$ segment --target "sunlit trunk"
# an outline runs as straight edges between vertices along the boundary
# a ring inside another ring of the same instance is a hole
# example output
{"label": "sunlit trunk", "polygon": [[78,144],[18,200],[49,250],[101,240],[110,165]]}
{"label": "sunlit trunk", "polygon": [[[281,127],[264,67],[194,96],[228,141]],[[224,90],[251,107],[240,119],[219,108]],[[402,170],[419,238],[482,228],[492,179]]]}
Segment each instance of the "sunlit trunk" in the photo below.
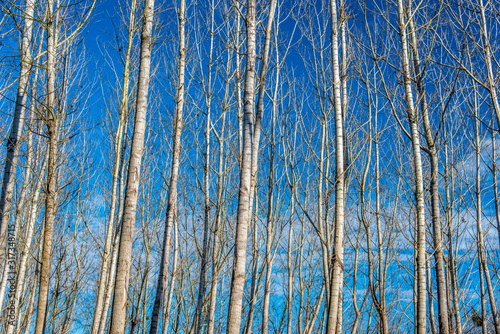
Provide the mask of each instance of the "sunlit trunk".
{"label": "sunlit trunk", "polygon": [[154,0],[146,0],[144,7],[141,41],[139,73],[136,102],[136,110],[128,169],[127,186],[125,194],[123,215],[118,256],[114,292],[114,298],[112,308],[112,320],[110,326],[110,334],[121,334],[125,332],[128,295],[134,228],[136,217],[139,187],[141,162],[144,149],[144,142],[146,126],[146,118],[148,106],[148,94],[150,78],[151,48],[154,8]]}

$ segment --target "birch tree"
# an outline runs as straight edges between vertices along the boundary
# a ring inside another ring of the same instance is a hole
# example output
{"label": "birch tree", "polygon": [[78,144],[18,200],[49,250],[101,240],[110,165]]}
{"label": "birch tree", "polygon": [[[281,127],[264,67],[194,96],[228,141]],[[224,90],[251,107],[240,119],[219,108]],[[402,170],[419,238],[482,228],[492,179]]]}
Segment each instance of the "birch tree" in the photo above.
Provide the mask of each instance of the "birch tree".
{"label": "birch tree", "polygon": [[[328,309],[326,334],[332,334],[336,333],[339,319],[339,311],[342,298],[342,280],[344,269],[344,263],[343,259],[344,253],[343,245],[344,241],[344,221],[345,217],[344,184],[345,179],[344,152],[344,120],[343,103],[342,98],[346,99],[348,97],[342,95],[342,88],[339,57],[339,45],[338,43],[343,17],[340,18],[340,24],[338,21],[336,0],[330,0],[331,30],[332,63],[333,85],[333,103],[335,115],[335,222],[335,226],[333,250],[331,262],[330,296],[328,302]],[[343,40],[342,51],[346,48],[345,40]]]}
{"label": "birch tree", "polygon": [[251,217],[250,199],[251,195],[252,141],[252,136],[254,124],[253,118],[254,114],[255,98],[255,78],[256,46],[256,5],[255,0],[247,0],[246,19],[245,18],[247,43],[244,94],[243,140],[239,182],[238,202],[234,256],[231,281],[230,298],[228,310],[227,327],[226,334],[239,334],[241,325],[242,306],[242,302],[245,279],[246,252],[248,233],[248,229]]}

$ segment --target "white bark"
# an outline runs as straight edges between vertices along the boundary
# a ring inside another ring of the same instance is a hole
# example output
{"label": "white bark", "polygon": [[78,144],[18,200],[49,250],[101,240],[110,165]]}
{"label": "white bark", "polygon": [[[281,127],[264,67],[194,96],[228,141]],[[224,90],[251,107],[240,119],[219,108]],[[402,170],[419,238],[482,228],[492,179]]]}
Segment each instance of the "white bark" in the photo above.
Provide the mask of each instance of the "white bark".
{"label": "white bark", "polygon": [[146,0],[144,5],[143,22],[141,37],[141,44],[138,85],[137,90],[135,119],[128,170],[127,187],[125,195],[125,204],[122,223],[114,292],[114,299],[112,309],[112,319],[110,331],[111,334],[123,334],[125,331],[125,327],[128,293],[128,289],[132,252],[132,247],[139,189],[140,173],[141,162],[144,149],[144,141],[146,126],[146,117],[148,105],[148,93],[150,77],[151,45],[154,10],[154,0]]}
{"label": "white bark", "polygon": [[130,71],[130,57],[135,29],[135,13],[137,1],[132,0],[129,19],[128,36],[128,43],[125,58],[125,66],[123,76],[123,85],[120,104],[119,118],[118,127],[116,131],[114,147],[115,156],[112,177],[112,187],[110,211],[108,219],[106,236],[102,261],[101,273],[99,283],[91,333],[97,334],[102,316],[107,284],[110,275],[109,273],[110,267],[114,226],[116,206],[117,202],[117,192],[118,188],[122,146],[125,123],[128,115],[128,103]]}
{"label": "white bark", "polygon": [[416,311],[416,323],[415,328],[416,334],[426,334],[426,299],[427,291],[426,287],[425,242],[425,212],[422,163],[418,123],[418,116],[415,110],[413,97],[411,71],[409,61],[409,46],[407,36],[403,0],[398,0],[398,15],[399,31],[401,42],[401,53],[407,114],[409,122],[413,153],[413,159],[415,178],[416,221],[416,236],[417,240],[416,251],[416,270],[417,298],[415,307]]}
{"label": "white bark", "polygon": [[7,227],[9,224],[14,190],[16,169],[18,160],[21,136],[23,130],[25,118],[24,115],[27,101],[29,77],[31,72],[32,61],[31,46],[35,0],[26,0],[24,12],[24,22],[22,34],[21,49],[21,66],[17,91],[13,122],[8,140],[6,141],[7,151],[3,177],[2,191],[0,197],[0,258],[3,262]]}
{"label": "white bark", "polygon": [[248,231],[251,215],[250,201],[251,193],[252,141],[252,135],[254,126],[253,121],[253,117],[255,102],[255,72],[256,50],[256,20],[255,13],[256,7],[255,0],[248,0],[247,4],[246,25],[247,43],[244,99],[243,144],[240,171],[238,202],[234,256],[228,313],[227,328],[227,334],[239,334],[241,326],[242,304],[242,300],[245,281],[246,251],[247,247]]}
{"label": "white bark", "polygon": [[331,263],[330,294],[328,302],[328,308],[326,334],[334,334],[337,330],[342,290],[342,286],[344,267],[343,258],[344,252],[343,248],[344,234],[344,204],[344,185],[345,181],[344,168],[344,116],[341,92],[342,88],[340,72],[339,51],[338,43],[339,35],[339,26],[337,16],[337,11],[336,0],[330,0],[331,28],[332,67],[333,77],[333,102],[335,114],[335,162],[336,166],[335,185],[335,226],[333,252]]}

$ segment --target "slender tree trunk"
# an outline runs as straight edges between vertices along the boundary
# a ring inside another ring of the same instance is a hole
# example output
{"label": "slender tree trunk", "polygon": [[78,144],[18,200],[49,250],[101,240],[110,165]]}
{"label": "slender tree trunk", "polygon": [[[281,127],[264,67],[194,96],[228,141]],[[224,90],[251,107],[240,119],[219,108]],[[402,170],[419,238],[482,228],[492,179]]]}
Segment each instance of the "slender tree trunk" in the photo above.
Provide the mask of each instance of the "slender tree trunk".
{"label": "slender tree trunk", "polygon": [[500,102],[499,102],[496,84],[497,80],[494,73],[493,68],[492,53],[489,36],[487,28],[487,20],[485,12],[485,6],[483,0],[479,0],[479,8],[481,20],[480,23],[480,29],[482,37],[483,44],[482,48],[485,59],[486,70],[487,74],[487,85],[494,110],[496,115],[497,124],[500,129]]}
{"label": "slender tree trunk", "polygon": [[18,159],[22,133],[25,119],[24,115],[27,101],[29,77],[31,72],[32,61],[31,46],[35,0],[25,0],[24,21],[22,33],[21,50],[21,66],[17,90],[13,121],[10,134],[6,144],[7,151],[3,176],[3,181],[0,199],[0,258],[3,262],[7,229],[10,221],[16,170]]}
{"label": "slender tree trunk", "polygon": [[[274,237],[273,205],[274,173],[276,137],[276,109],[277,107],[280,72],[280,66],[278,65],[276,72],[276,80],[272,105],[271,139],[271,148],[269,166],[268,195],[268,202],[266,220],[266,252],[265,256],[266,272],[264,294],[264,300],[262,320],[262,334],[268,334],[269,318],[269,310],[270,298],[271,282],[273,257],[272,252],[272,244]],[[279,64],[278,50],[276,50],[276,60]],[[291,199],[293,207],[293,199]],[[287,304],[289,308],[292,306]]]}
{"label": "slender tree trunk", "polygon": [[293,187],[291,193],[291,198],[290,222],[288,238],[287,261],[288,280],[287,291],[287,328],[286,333],[291,334],[292,332],[293,303],[293,294],[294,290],[293,287],[294,277],[294,273],[292,267],[292,258],[293,236],[293,229],[295,209],[295,199]]}
{"label": "slender tree trunk", "polygon": [[178,225],[176,221],[174,221],[174,228],[173,226],[174,234],[174,251],[173,258],[172,275],[166,304],[164,308],[164,313],[162,330],[162,334],[167,334],[168,332],[171,310],[171,308],[177,275],[179,243],[178,240]]}
{"label": "slender tree trunk", "polygon": [[[372,239],[370,225],[367,215],[365,195],[366,187],[366,180],[368,176],[371,162],[372,144],[371,101],[369,107],[370,112],[369,121],[369,131],[367,159],[363,176],[359,191],[361,204],[361,219],[364,225],[366,231],[367,251],[368,273],[368,287],[370,291],[373,303],[379,317],[379,325],[381,333],[388,334],[388,329],[387,318],[385,312],[385,299],[382,293],[383,275],[384,277],[383,266],[382,240],[380,221],[380,210],[379,157],[379,146],[377,128],[377,111],[374,116],[375,120],[375,158],[376,206],[376,216],[378,243],[379,289],[379,297],[377,294],[375,280],[375,269],[372,251]],[[366,89],[371,92],[370,88]]]}
{"label": "slender tree trunk", "polygon": [[[262,59],[260,71],[258,90],[258,99],[256,108],[255,121],[252,134],[251,143],[251,175],[250,188],[249,213],[254,209],[253,199],[257,197],[257,190],[258,154],[259,152],[260,138],[262,130],[262,121],[264,109],[264,98],[266,91],[266,79],[269,60],[269,54],[272,26],[277,3],[277,0],[271,0],[268,19],[265,32],[265,37],[263,50],[261,58]],[[258,280],[258,248],[256,240],[256,235],[257,231],[256,224],[256,218],[253,218],[255,228],[253,229],[254,251],[254,261],[252,271],[252,278],[249,310],[247,320],[245,324],[245,334],[251,334],[253,318],[258,295],[260,278]],[[247,49],[249,36],[247,31]],[[252,220],[252,215],[250,214],[249,219]],[[247,19],[247,30],[248,28],[248,17]]]}
{"label": "slender tree trunk", "polygon": [[425,258],[426,254],[425,243],[425,212],[422,163],[418,125],[418,116],[415,110],[413,97],[411,71],[409,61],[409,52],[404,11],[403,0],[398,0],[398,15],[401,44],[403,73],[406,104],[408,118],[410,125],[410,129],[413,152],[413,158],[415,177],[416,223],[416,235],[417,239],[416,254],[416,270],[417,298],[415,307],[416,311],[416,325],[415,330],[416,334],[426,334],[426,314],[427,310],[426,303],[426,297],[427,293],[426,284],[426,271]]}
{"label": "slender tree trunk", "polygon": [[141,161],[144,148],[144,141],[146,126],[146,118],[148,103],[148,93],[150,77],[150,69],[152,40],[152,33],[154,10],[154,0],[146,0],[144,5],[143,22],[141,37],[141,43],[139,73],[136,102],[136,110],[133,135],[132,140],[128,170],[127,187],[125,194],[125,205],[123,215],[114,291],[114,297],[112,309],[112,321],[110,327],[110,334],[121,334],[125,332],[128,290],[132,252],[133,237],[137,206],[139,187]]}
{"label": "slender tree trunk", "polygon": [[217,177],[217,202],[216,207],[214,235],[212,253],[212,271],[210,295],[210,305],[208,317],[208,323],[207,334],[214,334],[215,322],[215,317],[217,301],[218,279],[220,268],[219,258],[220,254],[220,238],[222,225],[223,201],[223,196],[225,180],[224,171],[224,135],[226,123],[226,114],[228,107],[228,102],[230,91],[231,52],[229,48],[226,69],[226,83],[222,114],[222,124],[220,133],[217,137],[219,146],[218,166]]}
{"label": "slender tree trunk", "polygon": [[46,132],[48,139],[48,156],[45,205],[44,226],[43,247],[41,257],[41,263],[37,311],[35,330],[35,334],[41,334],[45,331],[46,313],[49,293],[50,277],[51,258],[53,239],[53,233],[56,209],[56,184],[58,157],[58,120],[56,112],[55,97],[55,69],[56,55],[55,24],[54,5],[53,0],[47,0],[46,26],[47,36],[47,59],[46,63],[47,79],[47,89],[45,122],[47,128]]}
{"label": "slender tree trunk", "polygon": [[426,269],[427,271],[427,286],[428,290],[427,292],[429,307],[429,320],[431,331],[432,334],[437,334],[438,332],[435,323],[435,317],[434,306],[432,288],[432,278],[430,264],[430,259],[428,253],[427,255]]}
{"label": "slender tree trunk", "polygon": [[[14,312],[19,318],[19,310],[20,299],[22,295],[26,271],[27,261],[30,254],[30,250],[33,237],[35,222],[39,207],[38,199],[41,191],[44,179],[44,174],[47,166],[48,160],[46,157],[40,170],[43,174],[39,176],[33,191],[33,196],[30,209],[28,212],[27,222],[25,227],[26,231],[25,241],[21,251],[21,254],[19,262],[19,270],[16,283],[14,290],[14,294],[12,298],[14,298]],[[9,322],[7,333],[12,334],[16,329],[20,322],[16,321],[13,323]]]}
{"label": "slender tree trunk", "polygon": [[266,79],[268,71],[269,61],[269,56],[272,28],[273,22],[277,4],[277,0],[271,0],[268,19],[265,31],[265,36],[264,45],[261,57],[261,64],[258,85],[258,99],[256,109],[255,122],[253,130],[251,153],[252,153],[251,160],[251,174],[250,197],[250,211],[252,211],[253,206],[253,197],[256,190],[257,184],[258,158],[261,132],[262,132],[262,122],[264,110],[264,98],[266,94]]}
{"label": "slender tree trunk", "polygon": [[259,249],[258,236],[257,217],[258,197],[256,192],[255,194],[255,200],[256,204],[254,207],[254,213],[251,219],[252,225],[252,229],[251,233],[252,237],[252,249],[251,276],[250,291],[248,295],[248,299],[249,299],[247,316],[243,330],[243,334],[251,334],[252,332],[253,322],[255,310],[259,293],[260,281],[262,270],[259,274]]}
{"label": "slender tree trunk", "polygon": [[[348,110],[347,79],[347,69],[348,65],[347,48],[347,37],[346,24],[347,16],[345,12],[345,0],[339,0],[340,23],[341,51],[341,71],[340,75],[342,91],[342,120],[343,138],[344,146],[343,144],[344,156],[344,173],[346,173],[349,166],[348,155],[347,137],[345,134],[345,121]],[[344,278],[344,272],[341,272],[340,276],[340,294],[338,306],[338,319],[336,333],[343,333],[343,302],[344,298],[343,294]],[[345,202],[347,187],[343,186],[344,197],[344,202],[343,206],[345,206]],[[342,179],[346,180],[347,174],[344,174]],[[342,239],[342,252],[344,245]],[[337,229],[338,225],[335,225],[335,229]]]}
{"label": "slender tree trunk", "polygon": [[[479,265],[480,285],[480,291],[481,313],[481,323],[480,323],[482,331],[482,334],[488,334],[487,325],[487,323],[486,318],[487,320],[486,308],[485,287],[484,283],[483,268],[482,261],[479,257],[478,260]],[[472,312],[475,312],[474,308]]]}
{"label": "slender tree trunk", "polygon": [[186,46],[186,35],[185,26],[186,20],[185,16],[186,8],[186,0],[181,0],[178,14],[179,18],[179,47],[178,70],[175,112],[173,146],[171,171],[169,183],[169,188],[166,219],[164,232],[162,254],[156,292],[155,300],[152,312],[150,334],[156,334],[158,330],[159,318],[164,295],[164,288],[167,282],[168,276],[167,274],[171,239],[172,227],[177,206],[177,187],[180,161],[181,137],[183,122],[183,109],[184,103],[186,56],[187,51]]}
{"label": "slender tree trunk", "polygon": [[241,70],[241,58],[240,47],[242,43],[240,43],[241,28],[240,13],[240,1],[233,1],[234,13],[236,17],[235,40],[235,59],[236,67],[235,71],[236,85],[236,103],[237,107],[238,127],[238,163],[241,168],[242,155],[243,153],[243,119],[244,113],[243,106],[243,102],[241,94],[241,83],[242,79]]}
{"label": "slender tree trunk", "polygon": [[247,40],[246,65],[244,98],[243,144],[240,171],[238,202],[236,232],[234,256],[228,313],[227,328],[227,334],[239,334],[241,326],[242,306],[242,300],[245,281],[246,247],[247,249],[248,230],[251,214],[250,203],[251,189],[252,145],[253,119],[255,88],[256,34],[255,0],[247,0],[246,30]]}
{"label": "slender tree trunk", "polygon": [[[18,241],[22,214],[25,204],[26,197],[31,179],[31,174],[33,167],[33,146],[32,131],[28,132],[27,155],[23,183],[16,208],[14,228],[10,224],[8,233],[7,254],[8,263],[14,264],[12,265],[5,265],[0,288],[0,306],[3,305],[7,283],[10,282],[10,288],[7,308],[6,327],[11,328],[9,327],[15,328],[17,320],[16,317],[18,316],[17,309],[18,303],[17,299],[19,295],[16,288],[17,274],[17,263],[18,257],[17,252],[17,248],[20,244]],[[33,112],[30,115],[30,125],[33,124]]]}
{"label": "slender tree trunk", "polygon": [[335,114],[335,144],[336,149],[335,154],[336,173],[335,178],[335,229],[333,251],[331,266],[330,294],[326,327],[326,334],[334,334],[337,329],[337,325],[339,318],[339,313],[342,290],[342,286],[344,267],[343,257],[344,255],[343,245],[344,237],[344,185],[345,181],[344,168],[344,128],[343,124],[344,120],[342,106],[340,65],[339,60],[339,49],[338,45],[339,27],[337,16],[337,11],[336,0],[330,0],[331,28],[332,60],[333,82],[333,102]]}
{"label": "slender tree trunk", "polygon": [[[497,311],[496,300],[487,262],[487,257],[485,253],[485,247],[482,229],[482,194],[480,165],[481,157],[481,142],[479,132],[479,120],[477,96],[474,82],[473,81],[474,93],[474,105],[475,127],[476,165],[476,202],[477,240],[478,255],[480,267],[484,273],[490,302],[490,306],[492,314],[492,318],[496,334],[500,334],[500,322]],[[486,318],[483,316],[483,322],[486,322]]]}
{"label": "slender tree trunk", "polygon": [[447,300],[445,267],[444,266],[442,233],[440,209],[439,178],[439,165],[435,137],[432,131],[429,116],[429,110],[427,102],[423,79],[423,74],[420,68],[420,61],[416,33],[412,14],[410,7],[407,10],[408,23],[410,34],[410,43],[412,50],[415,72],[417,76],[416,80],[418,96],[421,109],[425,135],[430,158],[431,172],[430,188],[431,200],[431,210],[433,230],[434,253],[438,300],[439,330],[440,334],[448,334],[449,330]]}
{"label": "slender tree trunk", "polygon": [[[31,325],[32,325],[32,321],[31,321],[34,310],[35,301],[36,293],[36,287],[37,283],[33,282],[31,296],[29,301],[27,310],[26,310],[23,322],[25,325],[24,333],[30,333]],[[35,267],[35,275],[34,279],[36,280],[38,275],[39,275],[38,264],[36,264]],[[22,330],[19,331],[22,332]]]}
{"label": "slender tree trunk", "polygon": [[453,208],[450,191],[452,187],[450,177],[451,172],[449,168],[448,155],[448,145],[446,140],[445,145],[445,181],[446,203],[446,218],[448,229],[448,258],[451,287],[451,292],[455,319],[456,327],[456,334],[462,334],[462,329],[459,302],[457,280],[457,272],[455,266],[455,260],[453,242]]}
{"label": "slender tree trunk", "polygon": [[123,145],[123,137],[125,125],[128,114],[128,100],[130,76],[130,58],[135,28],[135,15],[137,0],[132,0],[129,19],[128,36],[128,43],[125,58],[125,66],[123,76],[123,87],[121,96],[118,127],[116,131],[114,146],[115,150],[115,155],[112,178],[112,184],[111,203],[108,221],[101,272],[99,283],[95,308],[93,316],[92,334],[97,334],[102,316],[103,308],[106,292],[106,288],[109,278],[109,274],[111,258],[113,235],[119,178],[122,147]]}
{"label": "slender tree trunk", "polygon": [[210,216],[210,210],[211,206],[210,201],[210,143],[212,127],[211,120],[212,85],[212,59],[214,43],[214,28],[215,20],[214,16],[215,8],[214,1],[212,0],[211,5],[210,47],[208,65],[208,76],[207,85],[204,89],[206,106],[207,110],[207,115],[205,131],[205,139],[206,143],[205,154],[204,179],[204,218],[203,239],[201,259],[200,270],[200,275],[197,300],[193,324],[194,334],[200,334],[202,327],[202,313],[203,303],[205,299],[208,256],[208,247]]}
{"label": "slender tree trunk", "polygon": [[494,130],[492,126],[491,132],[492,150],[492,166],[491,166],[493,182],[493,187],[495,203],[495,213],[497,225],[498,239],[499,247],[500,245],[500,200],[498,187],[497,172],[498,167],[496,162],[497,157],[496,150],[496,135]]}
{"label": "slender tree trunk", "polygon": [[116,277],[116,272],[118,259],[118,255],[120,239],[120,235],[117,234],[114,242],[111,256],[110,269],[109,275],[105,292],[105,298],[103,304],[103,309],[101,313],[101,318],[99,322],[98,334],[104,334],[106,329],[108,313],[109,313],[109,308],[111,304],[111,300],[113,291],[113,287],[115,283]]}
{"label": "slender tree trunk", "polygon": [[385,291],[386,287],[385,278],[384,262],[383,241],[383,233],[381,223],[380,183],[380,135],[378,131],[378,103],[376,103],[375,118],[374,122],[375,132],[375,181],[376,213],[375,211],[376,219],[378,246],[379,291],[379,299],[380,309],[379,313],[380,319],[380,328],[381,334],[388,334],[389,332],[386,304]]}
{"label": "slender tree trunk", "polygon": [[[119,184],[118,213],[116,218],[117,222],[115,226],[114,241],[112,247],[111,260],[108,278],[105,293],[105,297],[101,314],[101,319],[99,323],[98,334],[104,334],[107,326],[107,320],[113,292],[113,288],[115,283],[120,239],[120,232],[124,208],[124,188],[126,176],[125,156],[127,148],[126,141],[122,147],[121,156],[120,169]],[[127,133],[128,121],[126,120],[123,134]]]}

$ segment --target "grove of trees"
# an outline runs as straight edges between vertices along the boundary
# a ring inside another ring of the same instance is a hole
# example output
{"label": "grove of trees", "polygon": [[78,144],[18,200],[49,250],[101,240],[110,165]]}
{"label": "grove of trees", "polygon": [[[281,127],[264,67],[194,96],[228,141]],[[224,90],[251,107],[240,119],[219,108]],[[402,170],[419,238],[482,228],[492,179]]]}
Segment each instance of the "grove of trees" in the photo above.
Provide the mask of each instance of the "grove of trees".
{"label": "grove of trees", "polygon": [[59,0],[1,0],[0,5],[0,117],[1,145],[0,247],[0,333],[178,334],[325,333],[500,334],[500,51],[500,1],[494,0]]}

